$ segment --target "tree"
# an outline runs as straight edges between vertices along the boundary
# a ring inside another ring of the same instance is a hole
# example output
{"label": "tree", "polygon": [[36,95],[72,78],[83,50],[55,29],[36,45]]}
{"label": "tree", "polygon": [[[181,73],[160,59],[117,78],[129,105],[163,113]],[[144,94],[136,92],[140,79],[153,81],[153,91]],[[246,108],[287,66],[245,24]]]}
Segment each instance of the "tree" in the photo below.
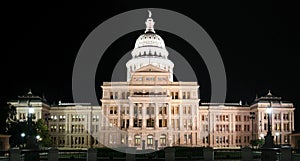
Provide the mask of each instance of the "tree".
{"label": "tree", "polygon": [[0,134],[7,134],[9,130],[9,129],[15,121],[16,122],[17,122],[16,117],[16,107],[15,107],[12,105],[5,103],[2,102],[0,105]]}
{"label": "tree", "polygon": [[[28,125],[28,121],[25,121],[21,122],[17,121],[11,123],[10,128],[9,128],[7,133],[11,135],[10,141],[10,145],[13,147],[23,145],[28,142],[29,132]],[[49,134],[48,128],[44,120],[42,119],[40,119],[36,121],[38,122],[32,122],[32,128],[31,135],[33,135],[35,139],[38,134],[40,137],[40,139],[35,141],[41,145],[41,146],[46,147],[51,146],[52,142],[51,138]],[[25,137],[21,137],[21,133],[25,133]]]}
{"label": "tree", "polygon": [[39,142],[41,146],[46,147],[51,146],[52,142],[51,137],[50,137],[48,128],[46,123],[45,120],[41,119],[39,119],[36,123],[36,127],[37,135],[39,135],[41,139],[37,142]]}
{"label": "tree", "polygon": [[251,140],[250,144],[255,147],[262,147],[264,143],[264,139],[257,139],[255,140]]}

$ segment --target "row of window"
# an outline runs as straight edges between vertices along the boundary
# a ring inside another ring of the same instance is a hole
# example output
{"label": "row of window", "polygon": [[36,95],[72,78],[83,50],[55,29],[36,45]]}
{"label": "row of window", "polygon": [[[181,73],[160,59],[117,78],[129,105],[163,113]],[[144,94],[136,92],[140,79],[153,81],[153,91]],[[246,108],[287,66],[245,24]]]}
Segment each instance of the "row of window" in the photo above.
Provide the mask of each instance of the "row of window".
{"label": "row of window", "polygon": [[[229,144],[230,142],[230,137],[228,136],[218,136],[214,137],[216,138],[215,140],[217,144],[226,144],[224,143]],[[242,139],[243,137],[243,142],[246,143],[250,143],[250,136],[243,136],[245,137],[240,136],[236,136],[235,141],[235,143],[242,143]],[[203,142],[204,144],[204,139],[207,140],[205,139],[209,139],[207,138],[203,138]],[[208,141],[205,142],[208,143]]]}
{"label": "row of window", "polygon": [[[281,114],[279,113],[273,113],[272,115],[274,118],[274,120],[281,120]],[[283,114],[283,120],[289,120],[289,114]],[[264,120],[267,120],[268,116],[269,115],[265,113],[264,116]]]}
{"label": "row of window", "polygon": [[[282,130],[288,132],[291,130],[290,127],[290,123],[284,123],[283,126],[283,130],[280,123],[276,123],[274,124],[273,125],[273,129],[277,131],[281,131]],[[267,128],[267,123],[264,123],[264,130],[267,130],[268,126]]]}
{"label": "row of window", "polygon": [[64,121],[66,120],[66,116],[64,115],[51,115],[50,117],[52,121],[57,121],[55,120]]}
{"label": "row of window", "polygon": [[[282,130],[281,123],[274,123],[273,125],[273,129],[276,131],[281,131],[281,130],[289,132],[287,131],[290,131],[290,123],[283,123],[283,128]],[[267,125],[265,122],[264,126],[264,130],[267,130]]]}
{"label": "row of window", "polygon": [[[218,121],[227,122],[229,121],[229,115],[216,115],[216,119],[214,120]],[[208,115],[201,115],[201,120],[204,121],[208,121],[209,117]],[[242,115],[235,115],[235,121],[242,121]],[[250,116],[246,115],[244,115],[243,120],[244,121],[248,121],[250,120]]]}
{"label": "row of window", "polygon": [[[51,115],[50,117],[52,121],[57,121],[55,120],[64,121],[66,120],[66,116],[64,115]],[[76,121],[84,121],[85,119],[85,115],[71,115],[71,116],[73,122]]]}
{"label": "row of window", "polygon": [[[179,97],[179,92],[170,92],[170,95],[172,99],[189,99],[197,97],[195,92],[184,91],[182,92],[181,93],[181,97]],[[128,99],[129,95],[130,97],[130,92],[109,92],[109,96],[107,96],[111,99]],[[167,94],[165,90],[164,92],[160,92],[156,93],[152,92],[134,92],[135,95],[141,95],[145,94],[148,95],[150,94],[154,95],[158,95],[156,94],[163,95],[161,94],[165,95]],[[168,79],[166,78],[160,78],[163,79]],[[106,96],[106,91],[105,94],[104,96]],[[193,97],[192,95],[193,93]],[[149,79],[150,81],[150,78]]]}
{"label": "row of window", "polygon": [[57,130],[57,125],[50,125],[50,131],[53,132],[57,132],[58,129],[58,132],[65,132],[66,130],[66,129],[65,125],[59,125]]}
{"label": "row of window", "polygon": [[147,81],[166,81],[167,79],[167,77],[157,77],[157,78],[156,80],[154,76],[149,77],[149,76],[146,77],[133,77],[133,80],[136,81],[144,81],[142,80]]}
{"label": "row of window", "polygon": [[[84,145],[85,143],[85,138],[83,137],[77,137],[71,136],[71,145]],[[51,137],[51,139],[54,145],[62,145],[62,146],[66,144],[65,137],[57,137],[53,136],[55,137]],[[98,145],[98,141],[96,137],[96,140]]]}
{"label": "row of window", "polygon": [[[66,116],[64,115],[51,115],[51,117],[50,117],[52,121],[57,121],[55,120],[62,121],[66,121]],[[72,118],[70,119],[74,122],[79,121],[85,121],[85,115],[71,115]],[[94,122],[98,122],[100,117],[98,116],[100,115],[93,115],[92,117],[92,121]],[[23,115],[22,113],[22,117],[23,119]],[[25,118],[25,115],[24,116]]]}
{"label": "row of window", "polygon": [[[27,119],[27,114],[25,113],[19,113],[19,118],[20,120],[24,120]],[[32,119],[36,119],[36,114],[34,113],[31,114]]]}
{"label": "row of window", "polygon": [[[153,135],[148,135],[147,138],[146,142],[147,146],[153,146],[154,144],[154,139]],[[141,135],[135,135],[134,138],[134,142],[135,146],[140,146],[141,144]],[[161,146],[165,146],[166,144],[166,135],[164,134],[162,134],[159,139],[160,144]]]}
{"label": "row of window", "polygon": [[[152,106],[150,103],[149,107],[146,107],[146,114],[149,115],[153,115],[155,114],[155,110],[154,103]],[[109,114],[112,115],[117,115],[118,113],[118,107],[116,106],[111,106],[109,109]],[[134,108],[134,115],[141,114],[142,114],[142,109],[143,107],[135,105]],[[179,114],[179,107],[177,106],[172,106],[171,109],[171,114],[175,115],[178,114]],[[191,106],[183,106],[183,114],[191,114]],[[158,113],[162,115],[163,114],[167,114],[167,107],[165,106],[161,107],[158,107],[159,112]],[[121,107],[120,111],[122,115],[123,114],[129,114],[129,107]]]}

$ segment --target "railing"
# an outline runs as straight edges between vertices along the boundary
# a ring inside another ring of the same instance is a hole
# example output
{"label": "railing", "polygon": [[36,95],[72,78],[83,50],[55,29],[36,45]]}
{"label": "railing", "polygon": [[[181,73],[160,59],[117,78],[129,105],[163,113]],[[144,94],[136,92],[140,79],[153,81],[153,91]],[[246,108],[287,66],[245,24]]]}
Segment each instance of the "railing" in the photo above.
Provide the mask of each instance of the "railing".
{"label": "railing", "polygon": [[97,156],[98,160],[110,159],[111,161],[114,158],[125,158],[126,156],[126,154],[118,151],[116,151],[112,149],[106,148],[101,148],[97,149]]}
{"label": "railing", "polygon": [[10,151],[0,151],[0,161],[9,161],[9,159]]}
{"label": "railing", "polygon": [[20,159],[21,161],[26,160],[48,160],[47,158],[48,154],[48,150],[42,150],[36,149],[38,150],[27,149],[23,149],[21,150]]}
{"label": "railing", "polygon": [[261,158],[261,153],[262,153],[261,149],[252,149],[252,155],[254,160],[260,160]]}
{"label": "railing", "polygon": [[[180,161],[189,160],[208,160],[237,161],[250,160],[259,161],[263,160],[280,161],[300,161],[300,149],[280,148],[256,149],[252,149],[248,147],[240,149],[217,149],[201,147],[171,147],[173,148],[162,149],[158,151],[154,151],[153,149],[139,150],[134,149],[136,148],[130,148],[134,154],[129,154],[134,157],[136,161],[145,160],[153,160],[158,161],[169,160],[165,157],[175,158],[172,160]],[[108,148],[103,148],[84,150],[78,150],[74,149],[70,150],[59,150],[55,149],[39,150],[17,149],[10,151],[0,151],[0,161],[30,161],[47,160],[51,157],[50,161],[90,161],[91,159],[100,161],[119,160],[131,160],[127,154]]]}
{"label": "railing", "polygon": [[84,161],[88,160],[86,159],[87,157],[87,150],[59,150],[59,161],[70,161],[75,160],[80,161],[80,160]]}
{"label": "railing", "polygon": [[292,149],[292,161],[299,161],[300,159],[300,149]]}
{"label": "railing", "polygon": [[271,155],[275,160],[271,160],[274,161],[281,161],[281,153],[280,148],[263,148],[265,149],[260,149],[261,153],[261,158],[263,158],[264,153],[267,153]]}
{"label": "railing", "polygon": [[242,152],[241,149],[214,149],[214,159],[217,160],[241,160],[242,156]]}

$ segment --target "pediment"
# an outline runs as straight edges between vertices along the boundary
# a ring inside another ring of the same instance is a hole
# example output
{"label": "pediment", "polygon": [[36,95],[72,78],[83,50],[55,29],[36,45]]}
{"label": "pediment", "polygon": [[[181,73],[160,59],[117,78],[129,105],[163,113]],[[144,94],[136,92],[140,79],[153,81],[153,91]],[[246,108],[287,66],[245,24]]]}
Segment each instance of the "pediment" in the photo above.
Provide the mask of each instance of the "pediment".
{"label": "pediment", "polygon": [[142,67],[135,71],[135,73],[148,72],[157,72],[164,73],[168,73],[168,72],[158,67],[154,66],[150,64],[148,65],[147,65],[143,67]]}

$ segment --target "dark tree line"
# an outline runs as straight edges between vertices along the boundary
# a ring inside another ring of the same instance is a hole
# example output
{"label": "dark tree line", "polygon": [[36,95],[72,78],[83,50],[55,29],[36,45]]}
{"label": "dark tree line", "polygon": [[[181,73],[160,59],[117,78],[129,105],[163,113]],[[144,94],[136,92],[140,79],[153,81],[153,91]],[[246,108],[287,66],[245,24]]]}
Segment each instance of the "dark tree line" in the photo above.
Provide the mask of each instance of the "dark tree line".
{"label": "dark tree line", "polygon": [[[29,131],[28,121],[18,121],[16,118],[16,107],[13,106],[5,103],[1,103],[0,106],[0,134],[4,134],[11,135],[10,139],[10,143],[11,147],[16,147],[16,146],[20,147],[20,145],[25,145],[26,141],[27,142]],[[45,120],[41,119],[40,119],[35,122],[32,122],[32,128],[30,133],[35,136],[39,135],[41,139],[36,141],[40,146],[47,147],[51,146],[52,143],[51,138],[49,134],[48,128]],[[23,138],[21,135],[23,132],[25,135]]]}

